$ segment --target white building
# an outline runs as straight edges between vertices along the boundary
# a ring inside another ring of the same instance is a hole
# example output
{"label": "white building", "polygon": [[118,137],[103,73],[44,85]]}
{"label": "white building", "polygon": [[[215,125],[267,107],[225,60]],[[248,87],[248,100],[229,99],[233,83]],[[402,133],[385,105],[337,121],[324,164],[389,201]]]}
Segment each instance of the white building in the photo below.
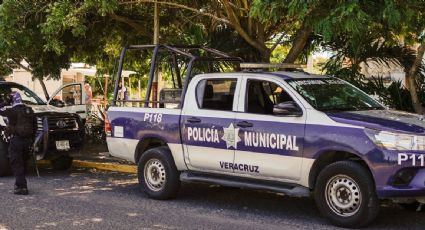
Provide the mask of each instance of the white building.
{"label": "white building", "polygon": [[[63,69],[61,72],[60,79],[56,80],[51,79],[43,81],[50,96],[58,89],[63,85],[74,83],[83,83],[86,77],[92,77],[96,76],[96,67],[88,65],[84,63],[72,63],[70,69]],[[14,69],[12,74],[4,79],[7,81],[10,81],[18,83],[25,86],[33,91],[42,98],[45,99],[44,93],[40,83],[38,80],[33,80],[31,73],[22,68],[20,69]],[[129,75],[136,72],[130,71],[123,71],[122,75],[124,79],[128,79]],[[92,86],[93,90],[101,90]],[[108,75],[104,75],[100,77],[109,77]]]}
{"label": "white building", "polygon": [[[84,82],[85,76],[94,76],[96,72],[96,69],[82,63],[73,63],[68,70],[65,69],[61,71],[61,77],[57,80],[44,80],[49,95],[53,94],[56,90],[62,86],[62,85],[77,82]],[[22,69],[14,69],[12,74],[5,79],[8,81],[12,81],[18,83],[27,87],[33,91],[38,95],[44,99],[44,93],[40,83],[38,80],[33,80],[31,73],[21,68]]]}
{"label": "white building", "polygon": [[361,63],[361,73],[365,75],[367,78],[379,76],[383,78],[386,83],[390,83],[393,81],[401,81],[403,86],[404,85],[405,77],[405,73],[403,69],[399,66],[395,64],[389,64],[389,65],[378,63],[374,61],[369,61],[366,63]]}

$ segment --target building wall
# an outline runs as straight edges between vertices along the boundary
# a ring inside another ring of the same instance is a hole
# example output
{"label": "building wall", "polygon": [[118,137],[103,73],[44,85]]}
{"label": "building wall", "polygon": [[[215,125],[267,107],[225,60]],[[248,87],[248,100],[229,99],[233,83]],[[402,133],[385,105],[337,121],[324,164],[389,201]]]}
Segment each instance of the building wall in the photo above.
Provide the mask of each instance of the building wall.
{"label": "building wall", "polygon": [[[44,80],[49,96],[53,96],[52,94],[59,89],[62,85],[77,82],[83,82],[85,78],[84,74],[90,75],[95,74],[96,70],[80,68],[81,69],[76,69],[70,68],[69,70],[65,70],[65,69],[61,71],[61,77],[57,80]],[[45,96],[43,90],[39,81],[32,79],[32,74],[26,70],[20,69],[14,69],[12,74],[6,78],[6,81],[12,81],[20,84],[25,86],[34,92],[43,99],[45,99]]]}
{"label": "building wall", "polygon": [[[39,96],[43,99],[45,99],[44,93],[40,83],[38,80],[32,80],[32,75],[31,73],[24,70],[17,69],[19,70],[14,70],[13,73],[9,79],[9,80],[20,84],[25,86],[36,93]],[[48,91],[49,95],[53,94],[62,84],[62,79],[58,80],[45,80],[44,82]]]}
{"label": "building wall", "polygon": [[366,64],[367,63],[362,63],[361,66],[361,73],[365,75],[367,77],[376,77],[378,76],[382,77],[389,82],[392,81],[401,81],[404,86],[405,74],[405,73],[402,68],[397,65],[393,64],[383,65],[385,64],[378,63],[374,61],[370,61]]}
{"label": "building wall", "polygon": [[[96,75],[96,68],[82,63],[72,63],[71,68],[69,69],[63,69],[61,72],[61,76],[59,80],[44,80],[46,87],[50,97],[54,97],[53,93],[59,89],[63,85],[77,82],[80,83],[84,82],[84,81],[87,76],[94,77],[102,77]],[[22,69],[14,69],[12,74],[6,77],[5,80],[15,82],[25,86],[36,93],[40,98],[45,99],[44,93],[39,81],[37,80],[32,80],[32,74]],[[129,75],[134,74],[134,71],[129,71],[123,70],[122,75],[126,82],[129,80]],[[92,87],[93,93],[96,90],[102,90],[97,86],[93,85]],[[129,90],[136,94],[141,90],[138,89],[133,89],[129,88]],[[113,90],[113,87],[109,89],[108,88],[109,92]],[[138,99],[140,97],[135,97]],[[107,75],[102,76],[106,77]]]}

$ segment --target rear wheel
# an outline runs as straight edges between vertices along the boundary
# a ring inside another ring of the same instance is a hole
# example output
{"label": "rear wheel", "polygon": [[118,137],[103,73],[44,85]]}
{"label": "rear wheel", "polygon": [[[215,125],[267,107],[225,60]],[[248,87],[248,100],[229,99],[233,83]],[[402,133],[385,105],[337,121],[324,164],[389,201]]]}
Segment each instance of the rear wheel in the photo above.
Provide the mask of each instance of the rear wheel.
{"label": "rear wheel", "polygon": [[331,221],[334,225],[342,227],[355,228],[363,227],[375,219],[379,210],[379,202],[375,191],[374,182],[369,172],[361,165],[355,162],[349,161],[341,161],[329,165],[321,171],[317,179],[315,190],[315,200],[318,207],[322,214]]}
{"label": "rear wheel", "polygon": [[72,167],[73,158],[69,156],[61,156],[55,159],[51,160],[51,164],[53,168],[53,169],[62,171],[63,170],[67,170]]}
{"label": "rear wheel", "polygon": [[7,176],[12,175],[12,173],[9,161],[8,154],[8,147],[6,143],[4,141],[0,140],[0,177],[3,176]]}
{"label": "rear wheel", "polygon": [[162,200],[169,199],[176,197],[179,189],[180,185],[179,173],[176,167],[170,151],[167,147],[158,147],[149,150],[144,153],[140,159],[138,163],[138,175],[139,183],[142,189],[150,198]]}

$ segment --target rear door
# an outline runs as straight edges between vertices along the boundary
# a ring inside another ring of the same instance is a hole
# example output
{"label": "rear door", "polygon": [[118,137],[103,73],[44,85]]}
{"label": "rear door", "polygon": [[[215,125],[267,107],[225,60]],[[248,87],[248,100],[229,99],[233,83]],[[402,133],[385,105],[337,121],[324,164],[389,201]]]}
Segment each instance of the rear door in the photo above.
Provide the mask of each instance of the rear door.
{"label": "rear door", "polygon": [[[239,130],[239,135],[241,140],[240,144],[235,152],[235,173],[242,176],[268,179],[272,178],[277,179],[298,181],[300,179],[304,136],[304,130],[306,117],[304,109],[296,99],[290,95],[287,86],[278,80],[256,76],[245,77],[242,83],[241,96],[238,110],[241,112],[237,114],[235,122],[236,126]],[[273,109],[278,103],[294,101],[303,111],[302,115],[287,116],[275,115]]]}
{"label": "rear door", "polygon": [[53,93],[51,97],[48,102],[48,104],[57,107],[61,110],[65,112],[74,113],[78,114],[82,119],[86,119],[86,110],[87,110],[85,101],[86,95],[83,89],[82,83],[72,83],[63,86]]}
{"label": "rear door", "polygon": [[228,77],[210,78],[195,78],[191,83],[187,91],[186,98],[182,114],[182,138],[185,150],[185,160],[188,165],[189,169],[199,171],[208,171],[232,173],[233,169],[234,151],[240,141],[237,134],[237,130],[234,126],[234,122],[236,115],[237,97],[240,86],[236,77]]}

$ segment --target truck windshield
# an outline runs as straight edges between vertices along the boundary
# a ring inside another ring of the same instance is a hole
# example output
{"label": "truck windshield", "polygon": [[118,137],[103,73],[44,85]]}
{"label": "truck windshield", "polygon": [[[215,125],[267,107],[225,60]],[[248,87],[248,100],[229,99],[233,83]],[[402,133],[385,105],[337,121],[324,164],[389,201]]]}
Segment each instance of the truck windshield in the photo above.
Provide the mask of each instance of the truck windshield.
{"label": "truck windshield", "polygon": [[372,98],[362,91],[341,80],[334,78],[313,78],[309,79],[295,79],[287,80],[288,83],[316,109],[320,111],[349,111],[372,110],[383,110],[385,108]]}
{"label": "truck windshield", "polygon": [[27,88],[23,86],[19,85],[12,85],[4,84],[0,86],[0,92],[1,96],[10,94],[12,92],[17,92],[21,95],[23,103],[29,105],[45,105],[46,103],[33,92]]}

